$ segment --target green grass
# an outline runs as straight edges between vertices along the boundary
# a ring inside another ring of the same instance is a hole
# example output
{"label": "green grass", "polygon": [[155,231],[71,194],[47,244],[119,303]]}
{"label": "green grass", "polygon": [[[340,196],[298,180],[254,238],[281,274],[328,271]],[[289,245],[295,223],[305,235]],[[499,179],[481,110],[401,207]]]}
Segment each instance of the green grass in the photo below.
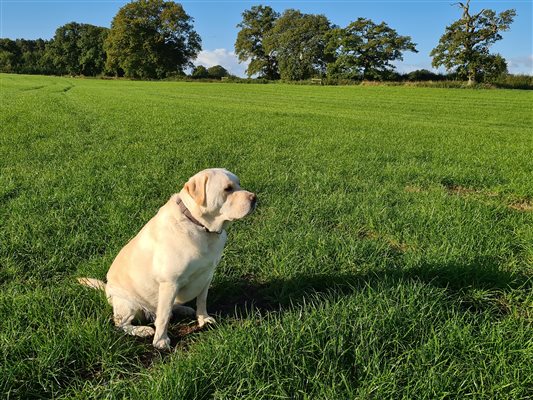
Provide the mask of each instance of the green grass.
{"label": "green grass", "polygon": [[[330,87],[111,81],[0,75],[0,398],[160,398],[435,399],[446,398],[525,399],[533,397],[533,92],[502,90],[469,90],[375,86]],[[75,284],[75,276],[103,277],[117,252],[191,175],[204,167],[224,167],[238,174],[244,187],[258,193],[260,202],[256,214],[230,227],[228,244],[209,295],[208,308],[220,321],[214,329],[197,331],[191,321],[175,321],[171,328],[173,353],[153,351],[150,341],[126,336],[113,328],[110,308],[101,294]]]}

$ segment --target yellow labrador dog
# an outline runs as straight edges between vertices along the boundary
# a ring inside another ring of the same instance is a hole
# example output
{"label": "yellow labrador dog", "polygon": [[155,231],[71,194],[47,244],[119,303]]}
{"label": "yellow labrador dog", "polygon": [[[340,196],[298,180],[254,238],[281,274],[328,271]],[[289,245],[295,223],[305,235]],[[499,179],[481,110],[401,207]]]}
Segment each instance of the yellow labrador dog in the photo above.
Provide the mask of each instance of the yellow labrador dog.
{"label": "yellow labrador dog", "polygon": [[[199,326],[216,322],[207,312],[206,305],[207,293],[216,266],[220,260],[227,237],[225,229],[230,222],[245,217],[255,209],[257,199],[255,194],[241,189],[239,179],[229,171],[217,168],[203,170],[189,179],[181,191],[173,196],[124,248],[118,253],[107,274],[107,283],[91,278],[79,278],[80,283],[98,289],[104,289],[113,309],[115,324],[129,334],[145,337],[154,335],[153,344],[158,349],[167,349],[171,346],[166,329],[172,312],[194,313],[193,309],[181,305],[196,298],[196,316]],[[155,316],[155,330],[149,326],[135,326],[131,323],[135,319],[142,319],[143,316]]]}

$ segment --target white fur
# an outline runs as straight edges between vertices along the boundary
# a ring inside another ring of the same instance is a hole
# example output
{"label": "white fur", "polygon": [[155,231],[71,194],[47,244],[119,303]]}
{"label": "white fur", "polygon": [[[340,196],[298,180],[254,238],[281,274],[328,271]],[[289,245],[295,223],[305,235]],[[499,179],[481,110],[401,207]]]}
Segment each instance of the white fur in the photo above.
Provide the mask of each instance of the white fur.
{"label": "white fur", "polygon": [[[200,172],[189,180],[179,194],[174,194],[158,212],[118,254],[108,271],[105,291],[113,308],[115,324],[129,334],[144,336],[154,335],[153,346],[162,349],[168,349],[171,343],[167,335],[168,322],[173,310],[179,309],[180,305],[196,298],[196,317],[200,326],[216,321],[207,313],[206,304],[207,294],[216,266],[220,260],[227,236],[224,229],[229,222],[244,217],[254,210],[255,195],[240,188],[238,178],[228,171],[221,169],[209,169]],[[147,326],[133,326],[133,320],[146,314],[155,315],[155,330]],[[181,211],[177,203],[178,195],[196,219],[204,225],[211,233],[190,221]],[[81,283],[96,288],[103,288],[103,282],[88,278],[80,278]]]}

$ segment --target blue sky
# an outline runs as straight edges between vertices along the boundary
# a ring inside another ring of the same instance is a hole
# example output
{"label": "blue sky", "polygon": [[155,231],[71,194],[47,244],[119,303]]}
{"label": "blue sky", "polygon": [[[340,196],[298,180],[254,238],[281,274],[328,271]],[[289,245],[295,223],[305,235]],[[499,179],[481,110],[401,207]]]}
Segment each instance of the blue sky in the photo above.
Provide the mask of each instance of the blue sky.
{"label": "blue sky", "polygon": [[[233,51],[242,11],[258,4],[269,5],[279,12],[289,8],[298,9],[305,13],[325,14],[332,23],[343,26],[360,17],[370,18],[378,23],[384,21],[403,35],[410,35],[420,53],[404,52],[404,61],[396,63],[399,73],[422,68],[431,69],[430,51],[436,45],[446,26],[460,17],[459,7],[451,5],[457,0],[401,1],[397,0],[377,1],[218,1],[190,0],[180,2],[188,14],[194,18],[194,27],[202,38],[202,51],[195,63],[209,66],[221,64],[235,74],[243,76],[246,66],[238,63]],[[112,19],[120,7],[129,1],[99,0],[0,0],[0,37],[35,39],[40,37],[47,39],[53,37],[56,28],[71,21],[109,27]],[[511,8],[517,9],[517,16],[509,31],[503,33],[503,40],[492,46],[492,52],[499,53],[507,59],[510,72],[533,74],[533,0],[501,1],[473,1],[470,9],[476,12],[482,8],[491,8],[498,12]]]}

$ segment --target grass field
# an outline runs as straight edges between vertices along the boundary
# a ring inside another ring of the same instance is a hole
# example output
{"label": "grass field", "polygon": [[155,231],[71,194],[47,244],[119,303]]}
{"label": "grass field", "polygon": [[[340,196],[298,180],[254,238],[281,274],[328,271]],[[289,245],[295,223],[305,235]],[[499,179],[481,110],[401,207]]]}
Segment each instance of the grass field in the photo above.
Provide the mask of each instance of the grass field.
{"label": "grass field", "polygon": [[[443,399],[532,399],[533,389],[533,92],[395,87],[330,87],[111,81],[0,75],[0,398],[282,399]],[[117,252],[194,172],[212,166],[227,168],[238,174],[244,187],[258,193],[260,202],[256,214],[230,227],[228,244],[208,297],[208,308],[219,320],[215,328],[199,331],[191,321],[176,321],[171,325],[172,353],[160,353],[152,348],[151,341],[125,336],[113,328],[110,308],[102,294],[76,285],[75,276],[103,277]]]}

